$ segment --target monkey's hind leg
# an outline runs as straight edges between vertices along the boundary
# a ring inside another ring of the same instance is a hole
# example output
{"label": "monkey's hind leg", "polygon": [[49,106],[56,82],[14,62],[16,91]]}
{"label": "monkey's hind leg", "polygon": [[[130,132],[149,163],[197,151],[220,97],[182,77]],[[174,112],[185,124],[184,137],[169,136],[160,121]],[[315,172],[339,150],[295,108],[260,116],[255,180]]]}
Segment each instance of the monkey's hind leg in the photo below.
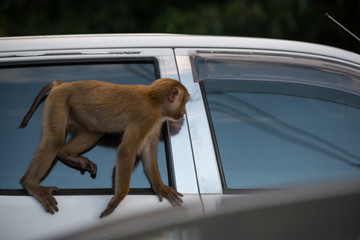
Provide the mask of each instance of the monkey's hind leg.
{"label": "monkey's hind leg", "polygon": [[54,159],[55,159],[57,148],[54,143],[50,140],[42,140],[39,147],[36,151],[31,163],[27,171],[20,181],[23,186],[27,191],[31,195],[40,202],[46,211],[52,214],[56,211],[58,211],[57,202],[52,193],[60,190],[56,187],[48,187],[40,186],[40,182],[47,172],[51,166]]}
{"label": "monkey's hind leg", "polygon": [[69,166],[78,170],[83,174],[87,171],[89,172],[92,178],[96,178],[97,169],[97,165],[92,162],[87,158],[83,156],[78,156],[85,152],[94,146],[99,140],[103,134],[92,132],[87,131],[83,129],[79,129],[75,132],[74,132],[72,137],[60,150],[57,155],[60,161]]}
{"label": "monkey's hind leg", "polygon": [[56,199],[51,195],[55,191],[59,191],[58,187],[48,187],[40,186],[40,182],[48,171],[56,157],[58,151],[63,145],[65,141],[66,128],[68,115],[67,106],[65,101],[59,101],[56,103],[56,98],[51,100],[50,95],[45,103],[43,116],[42,133],[40,144],[36,151],[27,171],[20,181],[23,186],[27,191],[31,195],[40,202],[46,211],[53,214],[53,212],[58,210]]}

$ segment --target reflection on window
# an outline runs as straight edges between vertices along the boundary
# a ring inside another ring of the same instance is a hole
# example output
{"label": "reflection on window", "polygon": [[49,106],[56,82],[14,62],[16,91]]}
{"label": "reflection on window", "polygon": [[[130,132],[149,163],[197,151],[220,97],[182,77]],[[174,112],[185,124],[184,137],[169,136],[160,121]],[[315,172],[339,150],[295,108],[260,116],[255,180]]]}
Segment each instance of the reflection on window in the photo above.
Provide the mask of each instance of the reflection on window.
{"label": "reflection on window", "polygon": [[232,189],[248,189],[275,188],[298,184],[336,179],[355,176],[360,176],[360,97],[335,90],[300,84],[236,80],[206,79],[202,84],[207,100],[227,188]]}
{"label": "reflection on window", "polygon": [[[0,189],[20,189],[19,180],[25,172],[40,141],[41,125],[41,120],[43,105],[39,107],[25,129],[16,129],[28,110],[39,90],[46,84],[55,80],[68,81],[73,81],[94,79],[122,84],[143,84],[148,85],[156,79],[155,67],[153,62],[132,63],[75,65],[16,67],[0,69],[0,100],[4,103],[0,105],[0,129],[1,134],[0,153]],[[87,173],[81,176],[80,172],[66,166],[62,162],[57,162],[47,178],[43,181],[43,185],[53,185],[63,188],[112,188],[112,172],[115,165],[116,149],[97,146],[84,155],[99,166],[96,179],[92,179]],[[138,164],[134,171],[131,181],[131,188],[149,188],[150,186],[142,170],[142,165]],[[158,156],[159,166],[163,181],[167,185],[168,178],[164,144],[160,143],[158,149]]]}

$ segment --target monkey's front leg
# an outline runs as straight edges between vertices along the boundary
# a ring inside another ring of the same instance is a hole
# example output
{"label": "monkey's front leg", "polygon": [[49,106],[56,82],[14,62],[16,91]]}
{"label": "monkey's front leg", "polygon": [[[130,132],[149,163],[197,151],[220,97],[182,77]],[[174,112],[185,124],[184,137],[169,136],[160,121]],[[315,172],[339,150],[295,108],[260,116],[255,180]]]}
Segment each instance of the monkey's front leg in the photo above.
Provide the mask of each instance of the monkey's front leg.
{"label": "monkey's front leg", "polygon": [[165,198],[174,206],[180,206],[183,201],[181,198],[183,195],[175,190],[175,189],[164,184],[163,184],[159,170],[157,159],[157,141],[156,137],[150,137],[146,143],[142,152],[142,159],[145,172],[154,192],[158,195],[160,203]]}
{"label": "monkey's front leg", "polygon": [[115,192],[113,198],[109,202],[107,207],[101,214],[100,219],[112,213],[115,209],[125,197],[128,193],[130,188],[130,181],[136,157],[136,150],[131,154],[124,150],[120,150],[117,157],[115,173]]}

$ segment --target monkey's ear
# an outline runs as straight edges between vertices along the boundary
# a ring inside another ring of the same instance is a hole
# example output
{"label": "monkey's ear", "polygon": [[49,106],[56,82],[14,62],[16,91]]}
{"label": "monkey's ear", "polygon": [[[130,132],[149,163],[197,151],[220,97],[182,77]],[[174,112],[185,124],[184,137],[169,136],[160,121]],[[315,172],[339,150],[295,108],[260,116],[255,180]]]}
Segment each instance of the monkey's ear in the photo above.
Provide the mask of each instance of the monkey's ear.
{"label": "monkey's ear", "polygon": [[178,95],[179,91],[177,88],[173,88],[170,90],[169,97],[169,101],[173,103],[174,103]]}

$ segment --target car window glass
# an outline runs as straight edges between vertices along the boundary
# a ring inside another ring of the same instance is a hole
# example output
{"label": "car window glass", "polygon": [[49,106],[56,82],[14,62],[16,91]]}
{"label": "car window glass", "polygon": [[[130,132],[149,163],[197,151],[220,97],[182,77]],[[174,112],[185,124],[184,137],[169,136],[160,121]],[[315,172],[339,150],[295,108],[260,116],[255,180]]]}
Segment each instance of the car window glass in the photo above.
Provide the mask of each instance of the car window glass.
{"label": "car window glass", "polygon": [[[151,62],[132,62],[104,64],[70,65],[34,66],[0,68],[0,96],[2,103],[0,107],[0,127],[1,131],[0,156],[0,189],[20,189],[19,180],[25,172],[40,141],[41,122],[43,103],[37,110],[29,122],[28,126],[23,129],[16,129],[31,105],[35,97],[42,87],[53,80],[72,81],[95,79],[123,84],[142,84],[149,85],[157,76],[155,63]],[[112,188],[112,176],[116,155],[116,148],[110,147],[96,146],[84,155],[97,165],[97,176],[93,180],[87,172],[83,175],[77,170],[71,168],[58,161],[41,184],[70,189],[95,188]],[[133,171],[130,188],[151,188],[142,169],[141,162]],[[158,149],[158,158],[160,170],[164,184],[168,184],[168,177],[164,143],[160,142]]]}
{"label": "car window glass", "polygon": [[[360,176],[360,100],[359,96],[339,90],[300,83],[302,76],[308,80],[315,82],[319,78],[324,82],[328,81],[335,82],[342,79],[348,82],[355,81],[345,76],[310,68],[302,68],[286,66],[282,69],[279,65],[274,66],[267,64],[258,64],[251,67],[252,72],[246,69],[248,78],[243,76],[236,79],[237,75],[241,76],[241,63],[230,65],[225,61],[211,66],[215,79],[208,76],[200,81],[205,95],[216,142],[217,150],[224,181],[227,189],[251,189],[276,188],[299,184],[356,176]],[[284,81],[276,81],[274,76],[280,76]]]}

